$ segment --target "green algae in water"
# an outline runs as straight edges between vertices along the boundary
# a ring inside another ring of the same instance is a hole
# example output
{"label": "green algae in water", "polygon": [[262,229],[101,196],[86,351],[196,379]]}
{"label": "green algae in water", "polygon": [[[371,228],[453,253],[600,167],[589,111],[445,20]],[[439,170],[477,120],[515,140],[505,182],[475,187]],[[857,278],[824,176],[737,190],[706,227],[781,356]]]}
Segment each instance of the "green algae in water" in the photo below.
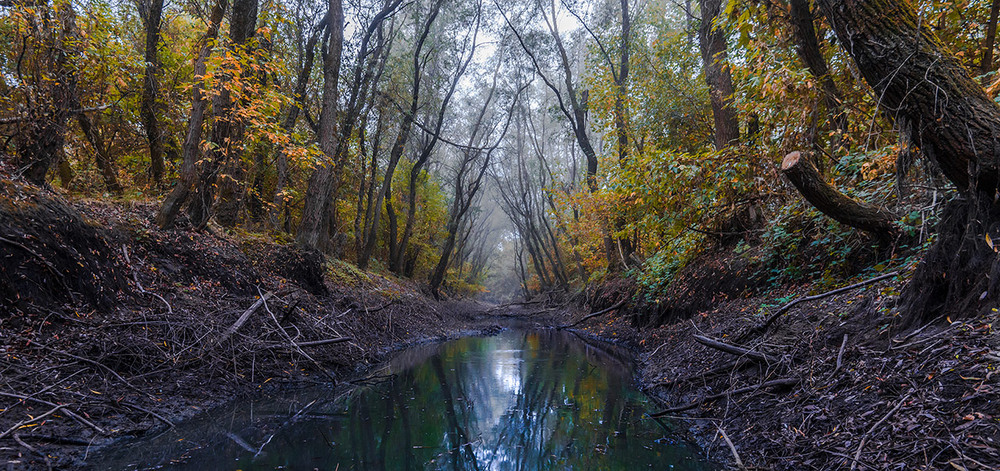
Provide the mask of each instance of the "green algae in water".
{"label": "green algae in water", "polygon": [[596,469],[609,470],[664,469],[697,470],[714,468],[699,458],[695,450],[671,431],[668,423],[646,416],[654,405],[632,385],[632,366],[628,355],[613,348],[596,348],[566,332],[550,331],[506,331],[494,337],[472,337],[404,351],[362,386],[338,397],[330,389],[312,388],[277,393],[225,407],[150,439],[129,442],[105,450],[89,464],[99,469],[266,470],[276,469],[311,470],[527,470]]}

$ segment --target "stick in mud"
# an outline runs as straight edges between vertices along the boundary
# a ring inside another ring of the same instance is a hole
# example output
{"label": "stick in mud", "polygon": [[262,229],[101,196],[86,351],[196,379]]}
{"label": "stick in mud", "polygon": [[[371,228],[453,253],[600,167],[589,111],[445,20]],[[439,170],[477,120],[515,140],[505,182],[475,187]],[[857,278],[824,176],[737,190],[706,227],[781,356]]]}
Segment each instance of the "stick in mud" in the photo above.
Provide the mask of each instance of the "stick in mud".
{"label": "stick in mud", "polygon": [[746,334],[742,335],[740,338],[744,338],[751,333],[757,333],[765,331],[778,318],[783,314],[796,305],[801,303],[820,299],[838,294],[889,278],[899,275],[900,271],[894,271],[861,282],[816,295],[800,297],[786,304],[776,311],[761,324],[748,330]]}
{"label": "stick in mud", "polygon": [[603,310],[590,314],[571,324],[563,325],[558,327],[559,330],[575,327],[577,325],[590,319],[600,316],[604,314],[620,308],[626,304],[630,299],[626,298],[612,306]]}
{"label": "stick in mud", "polygon": [[703,404],[723,397],[751,392],[768,387],[783,386],[793,386],[801,381],[797,378],[783,378],[769,381],[756,385],[749,386],[708,396],[704,398],[687,404],[682,406],[666,409],[649,415],[653,418],[662,417],[669,414],[693,409]]}
{"label": "stick in mud", "polygon": [[697,342],[714,349],[735,355],[752,359],[762,362],[773,364],[779,362],[775,359],[762,353],[753,351],[749,349],[724,342],[701,335],[695,334],[693,337]]}

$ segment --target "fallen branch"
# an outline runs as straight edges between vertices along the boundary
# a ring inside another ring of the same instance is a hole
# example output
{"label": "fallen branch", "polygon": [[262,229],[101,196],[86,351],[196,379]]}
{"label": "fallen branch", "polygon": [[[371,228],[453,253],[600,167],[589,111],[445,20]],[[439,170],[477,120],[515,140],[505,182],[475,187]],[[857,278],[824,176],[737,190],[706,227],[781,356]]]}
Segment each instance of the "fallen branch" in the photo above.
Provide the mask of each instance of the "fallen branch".
{"label": "fallen branch", "polygon": [[[107,436],[108,432],[86,419],[67,408],[63,411],[69,416],[80,423],[91,428],[102,435]],[[18,399],[25,401],[29,400],[38,403],[54,407],[58,406],[58,404],[34,397],[11,393],[0,392],[0,396],[8,397]]]}
{"label": "fallen branch", "polygon": [[[338,337],[338,338],[301,342],[296,342],[292,344],[291,347],[298,347],[317,346],[349,342],[355,340],[351,337]],[[274,344],[263,347],[265,349],[272,349],[289,348],[290,346],[285,344]]]}
{"label": "fallen branch", "polygon": [[40,434],[17,434],[23,439],[33,440],[43,442],[62,445],[83,446],[92,446],[92,441],[81,440],[79,439],[54,435]]}
{"label": "fallen branch", "polygon": [[832,374],[836,373],[841,369],[842,365],[843,355],[845,351],[848,339],[848,334],[844,333],[842,343],[839,350],[836,361],[836,367]]}
{"label": "fallen branch", "polygon": [[752,332],[763,332],[779,317],[797,304],[817,300],[838,294],[858,288],[892,277],[899,275],[899,271],[894,271],[861,282],[816,295],[800,297],[784,305],[767,318],[764,323],[752,328],[745,334],[740,337],[744,337]]}
{"label": "fallen branch", "polygon": [[746,387],[709,396],[682,406],[667,409],[651,414],[650,417],[655,418],[662,417],[674,413],[693,409],[705,403],[728,396],[736,395],[759,390],[765,388],[779,386],[790,386],[798,384],[801,381],[797,378],[783,378],[765,382],[760,384]]}
{"label": "fallen branch", "polygon": [[36,455],[41,457],[45,462],[47,469],[51,471],[53,467],[49,458],[47,454],[41,452],[35,448],[30,445],[26,443],[21,439],[19,435],[15,434],[13,437],[16,442],[20,445]]}
{"label": "fallen branch", "polygon": [[272,292],[265,293],[259,298],[238,318],[236,322],[225,331],[218,341],[221,343],[227,339],[239,329],[260,306],[265,304],[266,300],[274,295]]}
{"label": "fallen branch", "polygon": [[137,405],[126,402],[121,402],[117,404],[123,405],[129,408],[148,414],[167,425],[170,428],[174,428],[175,424],[157,413],[147,409],[141,407]]}
{"label": "fallen branch", "polygon": [[767,363],[777,363],[777,360],[762,353],[757,352],[741,347],[727,343],[701,335],[695,334],[693,337],[697,342],[714,349],[735,355],[748,358]]}
{"label": "fallen branch", "polygon": [[269,308],[266,302],[267,294],[261,296],[261,302],[279,330],[294,349],[300,354],[309,360],[322,372],[330,379],[333,384],[337,383],[336,378],[316,360],[300,348],[299,346],[283,328],[275,315]]}
{"label": "fallen branch", "polygon": [[4,438],[13,432],[26,425],[33,422],[39,421],[58,411],[62,409],[67,406],[64,404],[62,405],[57,405],[50,410],[36,417],[21,421],[14,425],[4,432],[0,433],[0,439]]}
{"label": "fallen branch", "polygon": [[397,303],[399,301],[396,299],[392,299],[394,300],[391,300],[387,303],[381,306],[375,308],[369,309],[366,306],[365,310],[367,314],[368,314],[380,311],[385,309]]}
{"label": "fallen branch", "polygon": [[733,456],[736,466],[741,470],[746,470],[745,466],[733,443],[723,428],[716,422],[715,425],[729,448]]}
{"label": "fallen branch", "polygon": [[133,279],[140,292],[144,294],[148,294],[161,300],[166,306],[168,310],[168,314],[172,315],[173,314],[171,305],[161,296],[145,289],[139,280],[137,271],[132,266],[126,245],[122,247],[122,248],[126,263],[127,263],[132,270]]}
{"label": "fallen branch", "polygon": [[625,298],[616,304],[610,307],[600,311],[590,314],[571,324],[559,326],[557,329],[560,330],[574,327],[588,320],[602,315],[612,311],[620,308],[626,304],[629,300],[629,298]]}
{"label": "fallen branch", "polygon": [[850,470],[853,471],[856,469],[858,463],[865,444],[868,438],[873,432],[876,429],[892,416],[908,399],[910,395],[906,394],[896,405],[896,406],[892,409],[870,428],[861,439],[857,452],[855,454]]}

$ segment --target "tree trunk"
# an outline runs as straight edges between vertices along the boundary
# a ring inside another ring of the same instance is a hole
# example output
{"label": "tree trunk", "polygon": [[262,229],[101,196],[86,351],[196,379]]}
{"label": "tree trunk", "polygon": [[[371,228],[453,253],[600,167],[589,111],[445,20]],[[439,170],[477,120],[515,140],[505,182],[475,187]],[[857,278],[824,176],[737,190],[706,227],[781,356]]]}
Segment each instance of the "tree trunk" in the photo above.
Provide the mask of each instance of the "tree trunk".
{"label": "tree trunk", "polygon": [[95,160],[100,171],[107,190],[115,195],[119,195],[123,192],[123,188],[118,179],[117,173],[114,167],[114,162],[101,135],[95,127],[89,116],[83,112],[79,112],[77,116],[78,123],[87,140],[95,150]]}
{"label": "tree trunk", "polygon": [[192,106],[185,140],[182,146],[182,163],[178,180],[173,189],[165,198],[157,215],[156,223],[162,229],[172,227],[181,208],[187,200],[193,186],[198,179],[197,164],[201,157],[203,126],[208,103],[207,97],[203,92],[204,84],[203,77],[207,69],[207,61],[212,51],[225,12],[228,6],[228,0],[217,0],[210,14],[209,28],[201,39],[199,55],[195,62],[193,71],[194,83],[192,87]]}
{"label": "tree trunk", "polygon": [[700,0],[702,20],[699,30],[699,43],[703,62],[705,79],[709,89],[711,105],[714,119],[714,140],[716,149],[721,150],[728,147],[739,139],[739,125],[736,112],[732,105],[734,90],[731,74],[723,65],[726,55],[726,36],[724,31],[715,27],[714,23],[721,13],[722,0]]}
{"label": "tree trunk", "polygon": [[813,16],[809,6],[809,0],[790,0],[790,15],[797,46],[796,50],[799,57],[814,77],[819,81],[823,102],[827,112],[831,115],[831,123],[838,136],[835,140],[835,146],[839,145],[839,135],[847,130],[847,116],[843,103],[842,95],[829,73],[829,68],[820,48],[815,29]]}
{"label": "tree trunk", "polygon": [[339,92],[338,87],[341,66],[344,35],[344,16],[342,0],[328,0],[328,37],[323,54],[323,84],[318,136],[320,148],[323,153],[323,160],[316,168],[309,180],[305,197],[302,220],[296,237],[299,244],[312,249],[326,250],[329,246],[332,221],[332,202],[335,179],[334,174],[339,135],[336,131]]}
{"label": "tree trunk", "polygon": [[[303,64],[297,76],[293,97],[294,101],[290,107],[281,126],[282,130],[289,133],[293,130],[297,121],[300,111],[305,105],[306,90],[313,66],[315,55],[315,48],[320,35],[326,26],[324,22],[320,22],[313,30],[304,48]],[[287,204],[285,197],[284,190],[288,182],[288,156],[287,151],[283,146],[278,152],[276,165],[277,169],[277,180],[269,215],[272,226],[277,230],[282,230],[281,217]]]}
{"label": "tree trunk", "polygon": [[841,223],[873,234],[883,241],[890,241],[898,231],[893,222],[893,218],[889,213],[852,199],[843,194],[825,180],[815,166],[808,155],[797,151],[789,154],[783,159],[781,169],[785,175],[809,202],[823,213]]}
{"label": "tree trunk", "polygon": [[58,162],[65,139],[66,124],[73,114],[73,106],[78,103],[77,94],[77,79],[72,59],[78,53],[77,38],[76,14],[69,2],[56,4],[55,13],[60,23],[58,32],[54,40],[55,44],[49,44],[50,58],[53,69],[51,79],[32,85],[39,90],[35,103],[29,103],[27,125],[14,136],[18,153],[18,167],[22,169],[20,173],[27,181],[36,185],[44,185],[46,176],[51,166]]}
{"label": "tree trunk", "polygon": [[[620,0],[622,32],[620,42],[620,58],[616,82],[615,113],[615,124],[618,143],[619,165],[624,169],[629,165],[628,158],[629,148],[626,103],[629,70],[631,25],[629,13],[629,0]],[[634,247],[631,237],[607,237],[613,244],[610,251],[614,254],[609,258],[609,270],[617,271],[626,266],[634,251]],[[615,231],[619,233],[626,231],[627,221],[622,212],[614,220]]]}
{"label": "tree trunk", "polygon": [[141,14],[145,28],[145,49],[144,54],[146,63],[144,80],[140,106],[140,112],[148,144],[150,157],[150,174],[154,184],[160,184],[165,169],[164,162],[164,149],[162,137],[156,114],[158,89],[157,76],[159,72],[160,64],[158,52],[164,0],[141,0],[140,3],[145,11]]}
{"label": "tree trunk", "polygon": [[[993,56],[994,52],[998,17],[1000,14],[1000,0],[992,0],[990,15],[987,27],[987,31],[982,48],[983,50],[983,57],[980,66],[980,75],[986,75],[993,71]],[[985,86],[991,81],[992,77],[983,77],[983,85]]]}
{"label": "tree trunk", "polygon": [[[228,203],[225,208],[219,208],[218,222],[227,228],[236,225],[240,204],[236,195],[242,192],[244,172],[241,159],[243,149],[242,140],[245,127],[242,118],[237,115],[229,84],[222,86],[213,103],[214,119],[209,147],[205,156],[200,178],[188,208],[188,213],[193,226],[199,230],[205,226],[213,214],[217,190],[222,200]],[[245,46],[256,30],[258,0],[234,0],[230,23],[230,47],[236,57],[248,55]],[[239,82],[231,86],[246,87],[245,82],[253,79],[247,76],[239,78]],[[223,69],[224,80],[233,78],[230,70]]]}
{"label": "tree trunk", "polygon": [[1000,237],[1000,207],[995,200],[1000,179],[998,168],[1000,125],[1000,108],[973,79],[960,62],[944,48],[935,34],[919,25],[916,13],[908,2],[884,0],[817,0],[832,24],[841,43],[857,64],[859,70],[885,110],[904,118],[911,128],[913,141],[959,189],[961,196],[944,209],[937,240],[917,269],[900,300],[905,324],[912,325],[950,315],[954,318],[974,315],[997,304],[1000,299],[1000,265],[991,240]]}
{"label": "tree trunk", "polygon": [[[396,248],[396,257],[390,260],[390,270],[398,274],[404,266],[404,259],[407,255],[407,249],[416,224],[417,188],[424,167],[431,156],[436,145],[440,139],[440,135],[445,119],[445,114],[461,80],[475,55],[478,35],[482,15],[481,8],[477,13],[473,27],[474,31],[472,35],[470,49],[467,57],[461,58],[453,77],[437,111],[436,123],[434,131],[429,140],[424,146],[410,171],[408,208],[402,236]],[[443,2],[437,1],[435,9],[439,8]]]}
{"label": "tree trunk", "polygon": [[75,177],[72,168],[64,151],[61,148],[58,153],[58,163],[57,169],[60,180],[60,184],[64,189],[68,189],[70,184]]}

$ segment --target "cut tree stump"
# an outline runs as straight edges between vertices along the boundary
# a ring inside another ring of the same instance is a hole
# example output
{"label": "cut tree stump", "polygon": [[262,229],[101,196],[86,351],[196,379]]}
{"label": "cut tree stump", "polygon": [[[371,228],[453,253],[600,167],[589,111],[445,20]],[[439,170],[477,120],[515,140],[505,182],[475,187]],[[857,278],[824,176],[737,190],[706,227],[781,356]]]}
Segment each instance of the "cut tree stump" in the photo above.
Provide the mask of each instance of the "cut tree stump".
{"label": "cut tree stump", "polygon": [[781,170],[807,201],[823,213],[841,223],[875,235],[882,241],[892,240],[899,230],[893,223],[894,218],[890,213],[850,198],[842,193],[824,179],[807,153],[796,151],[786,155],[782,161]]}

